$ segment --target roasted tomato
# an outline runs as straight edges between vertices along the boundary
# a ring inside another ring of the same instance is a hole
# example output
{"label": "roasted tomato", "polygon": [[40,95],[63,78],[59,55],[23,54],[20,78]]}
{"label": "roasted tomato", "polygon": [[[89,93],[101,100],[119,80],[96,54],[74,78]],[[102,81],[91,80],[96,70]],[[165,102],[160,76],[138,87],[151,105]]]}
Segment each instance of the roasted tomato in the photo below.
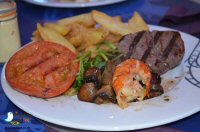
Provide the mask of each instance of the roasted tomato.
{"label": "roasted tomato", "polygon": [[9,84],[16,90],[25,94],[37,97],[46,98],[54,97],[59,95],[63,93],[70,88],[76,77],[78,70],[78,63],[74,61],[76,54],[71,51],[67,48],[61,45],[55,43],[43,41],[35,42],[28,45],[20,50],[15,54],[11,58],[8,62],[6,66],[6,78]]}

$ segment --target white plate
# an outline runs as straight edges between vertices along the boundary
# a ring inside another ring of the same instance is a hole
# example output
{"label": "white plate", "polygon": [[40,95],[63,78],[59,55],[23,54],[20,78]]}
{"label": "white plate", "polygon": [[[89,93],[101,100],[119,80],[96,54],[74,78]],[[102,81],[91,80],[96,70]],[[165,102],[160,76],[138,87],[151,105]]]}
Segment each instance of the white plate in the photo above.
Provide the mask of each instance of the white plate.
{"label": "white plate", "polygon": [[89,2],[82,3],[74,2],[59,2],[59,0],[24,0],[24,1],[34,4],[43,6],[54,7],[69,7],[74,8],[83,7],[87,7],[98,6],[112,4],[124,1],[126,0],[92,0]]}
{"label": "white plate", "polygon": [[[7,82],[5,76],[5,65],[2,71],[1,80],[2,86],[6,94],[11,101],[20,108],[30,114],[38,118],[48,122],[63,126],[81,129],[92,130],[112,131],[123,130],[132,130],[152,127],[161,125],[179,120],[195,113],[200,110],[200,67],[200,56],[199,58],[200,50],[200,40],[185,33],[180,32],[185,43],[186,51],[184,58],[181,64],[176,68],[168,72],[163,77],[170,80],[179,76],[182,76],[182,78],[175,87],[161,96],[144,101],[140,102],[133,103],[127,108],[123,110],[114,104],[110,104],[98,105],[79,101],[76,97],[72,97],[62,96],[46,100],[28,96],[20,93],[11,88]],[[169,30],[171,29],[155,26],[150,26],[151,29],[156,30]],[[169,99],[169,101],[165,101],[165,97]]]}

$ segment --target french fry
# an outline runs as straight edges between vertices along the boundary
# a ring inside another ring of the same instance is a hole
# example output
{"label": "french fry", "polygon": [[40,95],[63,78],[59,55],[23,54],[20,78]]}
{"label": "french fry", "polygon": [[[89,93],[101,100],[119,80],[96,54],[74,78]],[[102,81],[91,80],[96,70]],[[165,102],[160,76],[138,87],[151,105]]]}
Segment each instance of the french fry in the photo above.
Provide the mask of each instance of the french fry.
{"label": "french fry", "polygon": [[135,12],[131,18],[131,20],[130,18],[127,25],[127,23],[123,23],[121,16],[116,16],[112,17],[104,13],[99,11],[93,10],[91,13],[87,13],[76,16],[66,18],[58,20],[56,23],[45,23],[44,26],[38,24],[38,28],[33,33],[32,39],[33,41],[44,40],[50,41],[62,44],[69,48],[70,49],[74,52],[77,50],[73,47],[76,47],[78,51],[82,51],[93,50],[96,45],[104,41],[108,41],[114,43],[118,43],[122,37],[123,36],[130,33],[133,33],[144,30],[149,30],[148,26],[138,12]]}
{"label": "french fry", "polygon": [[83,25],[78,23],[74,23],[69,25],[71,27],[71,31],[66,35],[66,38],[76,47],[80,46],[83,42],[84,40],[84,36],[86,33],[86,27]]}
{"label": "french fry", "polygon": [[66,26],[53,23],[45,23],[44,26],[48,28],[52,29],[56,31],[62,35],[65,36],[68,32],[69,34],[70,28],[70,26]]}
{"label": "french fry", "polygon": [[33,36],[31,38],[32,41],[37,41],[42,40],[41,36],[38,30],[35,30],[32,34]]}
{"label": "french fry", "polygon": [[98,28],[104,31],[103,39],[105,39],[102,41],[108,41],[112,43],[118,43],[119,41],[122,37],[122,35],[118,34],[114,34],[109,31],[109,30],[104,27],[103,28],[102,26]]}
{"label": "french fry", "polygon": [[76,47],[80,46],[80,44],[83,49],[91,45],[95,45],[103,41],[104,39],[104,35],[105,31],[103,29],[99,28],[89,28],[84,26],[84,25],[76,23],[72,24],[70,24],[71,28],[71,32],[70,33],[66,35],[66,38]]}
{"label": "french fry", "polygon": [[127,25],[121,22],[115,20],[111,17],[106,14],[105,13],[94,10],[92,12],[92,16],[97,23],[98,23],[109,30],[110,31],[115,34],[125,35],[133,32]]}
{"label": "french fry", "polygon": [[121,40],[122,36],[123,35],[112,34],[114,33],[109,33],[105,38],[104,40],[109,42],[116,43],[117,43]]}
{"label": "french fry", "polygon": [[42,27],[41,24],[38,23],[37,25],[38,31],[39,31],[42,38],[44,40],[57,43],[65,46],[71,50],[72,52],[76,52],[76,50],[72,44],[64,37],[57,32],[53,30],[46,27]]}
{"label": "french fry", "polygon": [[39,32],[42,39],[46,41],[49,41],[49,39],[44,30],[41,24],[37,23],[37,27],[38,31]]}
{"label": "french fry", "polygon": [[98,44],[104,40],[104,31],[100,29],[91,28],[93,29],[88,29],[87,34],[85,34],[84,44],[88,46],[93,45],[94,45]]}
{"label": "french fry", "polygon": [[31,34],[34,36],[35,36],[39,35],[39,31],[37,30],[36,30]]}
{"label": "french fry", "polygon": [[145,30],[146,31],[147,30],[148,31],[149,29],[148,25],[146,23],[143,19],[138,12],[134,12],[134,14],[130,20],[129,18],[128,24],[131,28],[133,30],[136,32]]}
{"label": "french fry", "polygon": [[38,41],[42,40],[41,36],[32,36],[31,39],[33,41]]}
{"label": "french fry", "polygon": [[83,14],[75,16],[62,19],[58,20],[57,23],[61,25],[68,25],[72,23],[79,23],[83,24],[88,27],[94,26],[96,24],[93,18],[91,13],[85,13],[87,14]]}
{"label": "french fry", "polygon": [[122,20],[121,16],[114,16],[113,19],[117,21],[122,22]]}
{"label": "french fry", "polygon": [[83,40],[81,45],[78,47],[78,51],[82,51],[85,50],[90,47],[96,47],[96,45],[102,42],[103,40],[104,42],[104,32],[99,30],[93,29],[88,29],[87,34],[84,34],[83,36],[84,40]]}
{"label": "french fry", "polygon": [[42,40],[43,39],[39,38],[33,36],[32,38],[31,36],[31,41],[33,41],[33,42]]}
{"label": "french fry", "polygon": [[81,45],[83,41],[83,38],[82,34],[77,34],[77,35],[69,37],[68,38],[68,39],[70,42],[71,43],[76,47],[80,46]]}

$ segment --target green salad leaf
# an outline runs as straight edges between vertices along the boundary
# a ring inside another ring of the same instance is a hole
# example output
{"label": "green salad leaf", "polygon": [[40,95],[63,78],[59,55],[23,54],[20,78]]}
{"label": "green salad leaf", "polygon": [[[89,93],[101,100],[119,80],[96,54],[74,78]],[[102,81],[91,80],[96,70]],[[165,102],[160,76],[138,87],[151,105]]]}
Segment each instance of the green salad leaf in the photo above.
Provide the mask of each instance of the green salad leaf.
{"label": "green salad leaf", "polygon": [[[96,55],[93,59],[91,56],[91,52],[87,52],[80,54],[79,53],[78,60],[80,64],[79,71],[76,78],[74,85],[74,89],[75,87],[78,92],[84,82],[84,72],[89,68],[96,67],[102,70],[104,70],[105,67],[108,60],[117,56],[119,52],[116,46],[110,42],[105,41],[101,43],[96,47]],[[101,47],[103,45],[108,46],[109,48],[109,50],[102,50]]]}

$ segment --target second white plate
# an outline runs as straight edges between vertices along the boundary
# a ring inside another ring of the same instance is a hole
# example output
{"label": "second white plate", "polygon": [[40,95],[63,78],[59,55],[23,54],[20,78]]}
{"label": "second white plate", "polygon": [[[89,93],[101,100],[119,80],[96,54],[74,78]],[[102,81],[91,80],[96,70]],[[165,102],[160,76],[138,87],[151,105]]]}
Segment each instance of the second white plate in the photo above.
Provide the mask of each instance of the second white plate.
{"label": "second white plate", "polygon": [[29,2],[29,3],[43,6],[54,7],[62,7],[62,8],[66,7],[73,8],[88,7],[99,6],[112,4],[124,1],[126,0],[92,0],[89,2],[82,3],[74,2],[64,2],[64,0],[63,1],[61,0],[25,0],[23,1]]}

